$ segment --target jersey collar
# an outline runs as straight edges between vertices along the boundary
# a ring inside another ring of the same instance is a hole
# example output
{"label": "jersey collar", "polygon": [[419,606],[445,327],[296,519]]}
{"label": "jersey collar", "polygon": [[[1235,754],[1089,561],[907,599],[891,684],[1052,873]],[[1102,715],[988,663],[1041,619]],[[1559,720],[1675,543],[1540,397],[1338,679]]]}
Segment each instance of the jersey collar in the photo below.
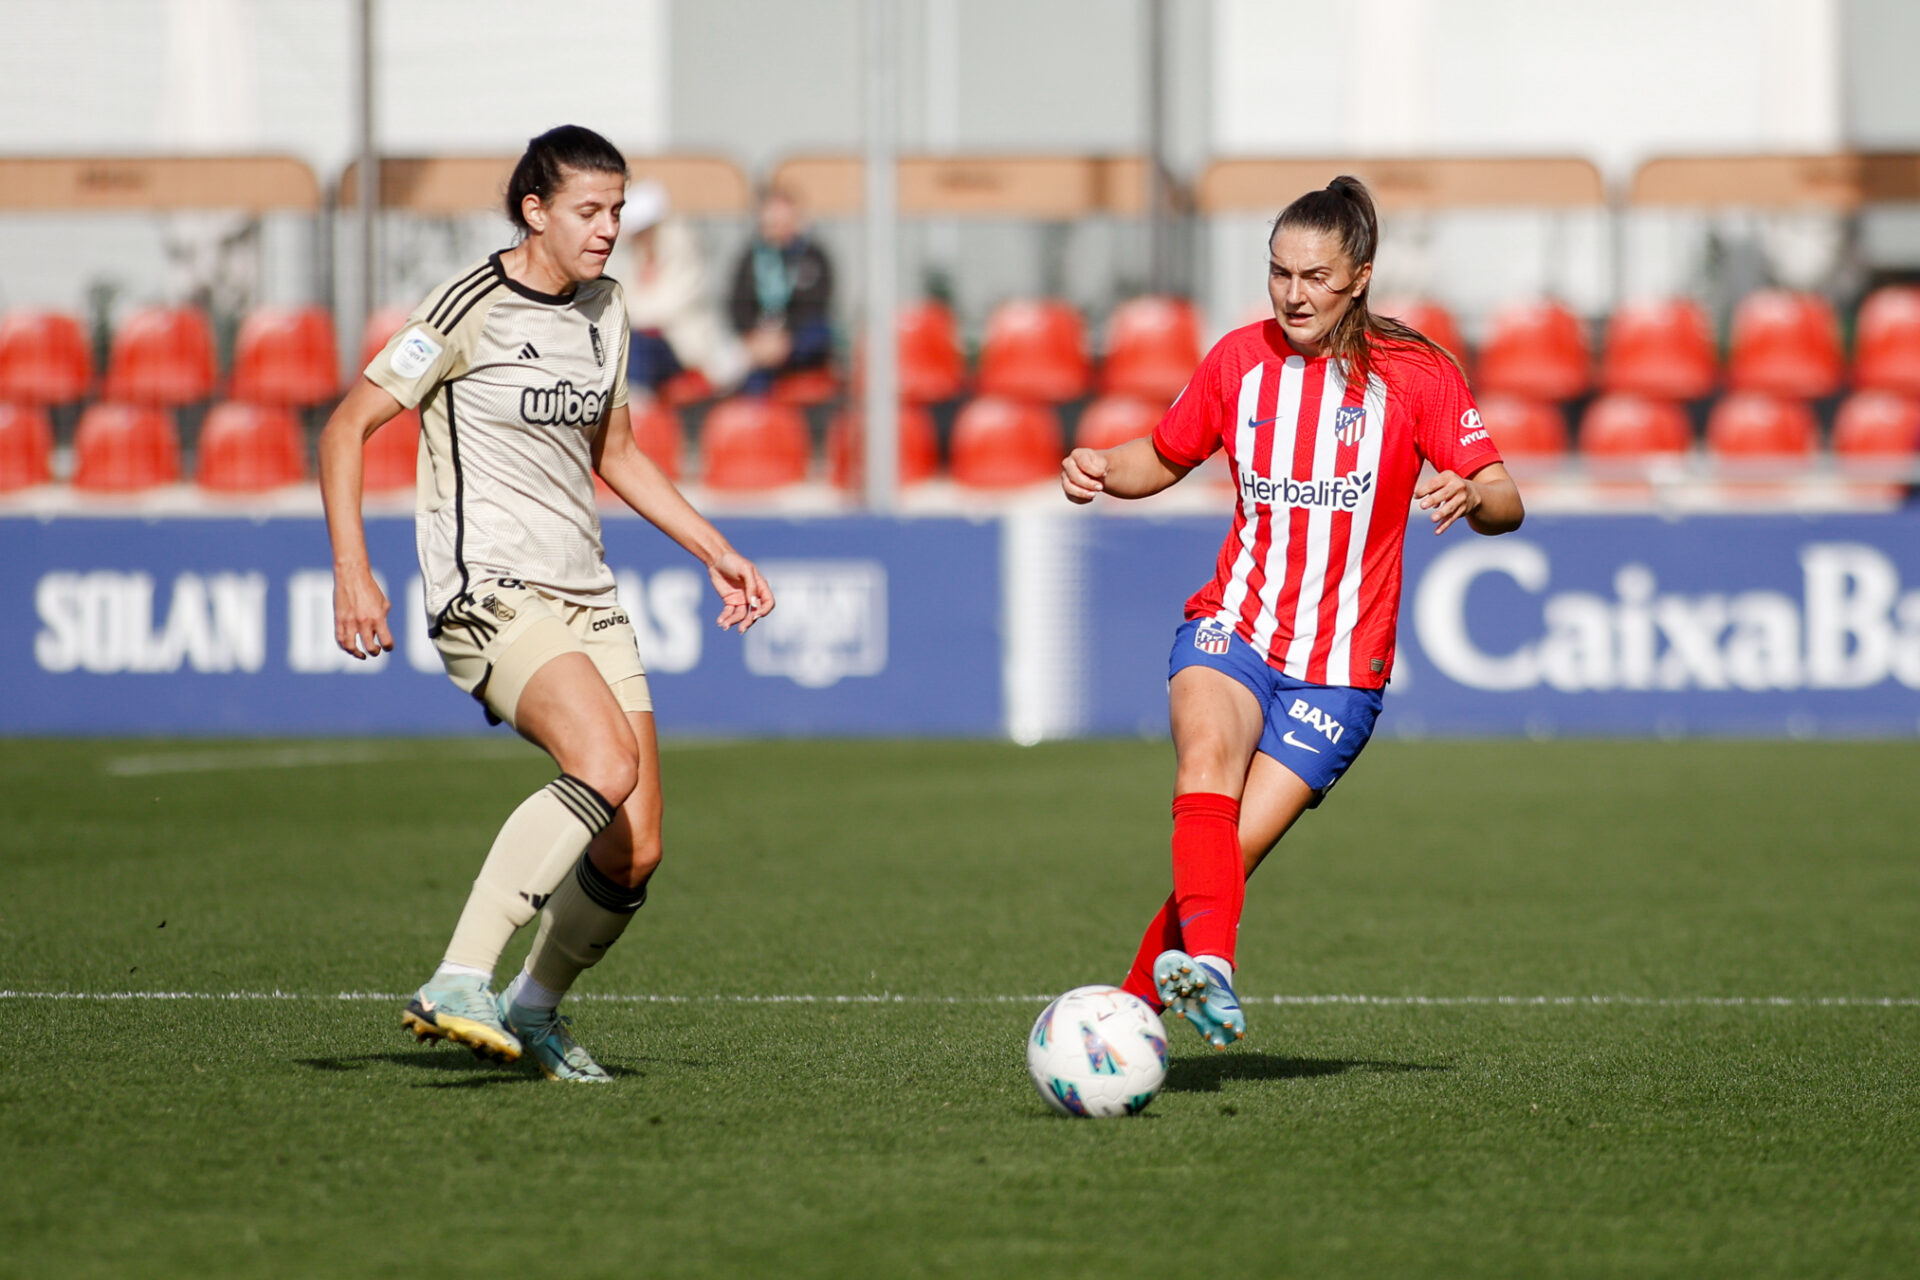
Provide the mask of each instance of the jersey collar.
{"label": "jersey collar", "polygon": [[567,305],[576,300],[578,288],[577,284],[572,294],[550,294],[541,292],[511,278],[506,271],[502,259],[502,251],[494,251],[488,260],[498,280],[515,293],[534,301],[550,305]]}

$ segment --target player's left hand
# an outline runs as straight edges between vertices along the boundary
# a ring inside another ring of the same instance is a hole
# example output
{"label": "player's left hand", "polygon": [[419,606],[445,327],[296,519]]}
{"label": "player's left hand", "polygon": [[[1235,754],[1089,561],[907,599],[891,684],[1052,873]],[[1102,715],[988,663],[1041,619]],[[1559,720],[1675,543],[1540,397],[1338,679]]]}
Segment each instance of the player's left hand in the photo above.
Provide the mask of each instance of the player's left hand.
{"label": "player's left hand", "polygon": [[1430,520],[1436,525],[1435,535],[1442,533],[1457,520],[1469,515],[1481,506],[1481,497],[1478,486],[1450,470],[1427,475],[1419,480],[1414,491],[1419,506],[1428,511]]}
{"label": "player's left hand", "polygon": [[709,566],[710,579],[723,600],[723,609],[716,622],[723,630],[736,626],[743,633],[774,608],[774,598],[770,586],[754,564],[736,552],[728,551]]}

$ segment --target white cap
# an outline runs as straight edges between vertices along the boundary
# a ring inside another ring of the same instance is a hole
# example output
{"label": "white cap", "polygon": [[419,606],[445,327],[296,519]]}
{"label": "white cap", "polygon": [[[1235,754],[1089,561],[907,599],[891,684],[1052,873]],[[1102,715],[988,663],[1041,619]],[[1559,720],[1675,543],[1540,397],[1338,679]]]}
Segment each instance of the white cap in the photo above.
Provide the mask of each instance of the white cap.
{"label": "white cap", "polygon": [[641,231],[653,226],[663,220],[670,208],[667,191],[657,180],[643,178],[629,186],[622,221],[628,231]]}

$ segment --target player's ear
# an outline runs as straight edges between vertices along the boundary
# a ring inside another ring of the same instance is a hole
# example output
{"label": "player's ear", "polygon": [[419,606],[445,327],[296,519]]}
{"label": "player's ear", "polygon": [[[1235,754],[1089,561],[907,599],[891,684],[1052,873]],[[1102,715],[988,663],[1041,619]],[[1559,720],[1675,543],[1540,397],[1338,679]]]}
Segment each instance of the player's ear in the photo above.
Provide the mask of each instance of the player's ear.
{"label": "player's ear", "polygon": [[540,197],[534,193],[529,193],[523,197],[521,204],[522,216],[530,230],[536,233],[544,232],[546,223],[546,211]]}
{"label": "player's ear", "polygon": [[1370,262],[1362,265],[1356,273],[1351,292],[1356,299],[1362,296],[1369,285],[1374,264]]}

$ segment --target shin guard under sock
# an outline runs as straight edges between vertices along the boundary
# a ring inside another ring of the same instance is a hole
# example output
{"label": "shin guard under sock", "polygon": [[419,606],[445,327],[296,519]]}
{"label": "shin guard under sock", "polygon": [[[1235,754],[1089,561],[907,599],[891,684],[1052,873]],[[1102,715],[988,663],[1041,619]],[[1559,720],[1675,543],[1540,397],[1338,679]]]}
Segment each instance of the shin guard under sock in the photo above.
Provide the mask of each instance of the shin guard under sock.
{"label": "shin guard under sock", "polygon": [[1188,953],[1216,955],[1232,962],[1245,893],[1245,871],[1238,833],[1239,803],[1235,798],[1213,793],[1189,793],[1175,797],[1172,808],[1174,820],[1172,845],[1175,915],[1171,925],[1179,931]]}
{"label": "shin guard under sock", "polygon": [[563,995],[583,971],[597,963],[620,936],[648,895],[645,883],[634,889],[619,885],[594,865],[589,855],[583,855],[552,895],[543,911],[539,932],[525,964],[526,971],[541,987]]}
{"label": "shin guard under sock", "polygon": [[446,951],[445,961],[491,973],[512,933],[533,918],[594,837],[611,823],[617,810],[591,787],[570,775],[564,774],[523,801],[502,827],[474,884]]}

